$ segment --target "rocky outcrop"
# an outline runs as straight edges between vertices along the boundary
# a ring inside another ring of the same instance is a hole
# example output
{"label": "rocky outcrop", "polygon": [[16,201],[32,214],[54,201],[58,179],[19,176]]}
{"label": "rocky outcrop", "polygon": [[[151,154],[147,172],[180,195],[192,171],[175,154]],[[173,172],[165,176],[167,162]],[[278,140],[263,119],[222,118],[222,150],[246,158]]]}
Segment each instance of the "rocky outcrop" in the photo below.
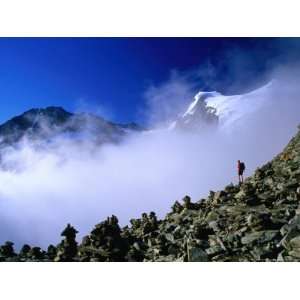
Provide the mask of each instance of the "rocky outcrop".
{"label": "rocky outcrop", "polygon": [[300,261],[300,131],[291,141],[281,154],[260,168],[241,185],[230,184],[220,191],[211,191],[206,199],[201,199],[196,202],[192,202],[189,196],[184,197],[183,202],[176,201],[172,207],[172,211],[162,220],[158,220],[154,212],[142,214],[141,218],[130,220],[130,225],[123,228],[119,226],[117,217],[113,216],[95,226],[91,233],[82,240],[78,246],[75,239],[77,231],[70,225],[62,232],[63,240],[57,247],[50,245],[47,251],[25,245],[17,255],[13,248],[13,243],[7,241],[0,249],[0,261],[167,261],[189,261],[193,262],[220,261]]}

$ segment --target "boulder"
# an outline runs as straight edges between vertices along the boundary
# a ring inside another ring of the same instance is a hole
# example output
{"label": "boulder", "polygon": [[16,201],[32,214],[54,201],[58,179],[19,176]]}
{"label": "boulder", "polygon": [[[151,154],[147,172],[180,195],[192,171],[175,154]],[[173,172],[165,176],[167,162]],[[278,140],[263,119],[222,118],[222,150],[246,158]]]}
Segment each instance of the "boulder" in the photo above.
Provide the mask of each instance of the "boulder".
{"label": "boulder", "polygon": [[278,236],[279,232],[274,230],[268,230],[264,231],[260,231],[249,233],[242,237],[241,239],[241,243],[245,245],[251,244],[255,242],[256,243],[263,243],[268,242],[274,239]]}
{"label": "boulder", "polygon": [[219,191],[215,193],[212,201],[213,204],[218,204],[225,200],[226,199],[226,195],[227,195],[225,191]]}
{"label": "boulder", "polygon": [[295,237],[290,240],[290,246],[293,248],[299,248],[300,250],[300,235],[299,235]]}
{"label": "boulder", "polygon": [[191,244],[190,243],[187,247],[187,253],[188,261],[191,262],[207,262],[208,260],[208,256],[206,252],[200,248],[195,245]]}
{"label": "boulder", "polygon": [[295,248],[297,249],[294,249],[288,252],[289,255],[298,259],[300,259],[300,248]]}

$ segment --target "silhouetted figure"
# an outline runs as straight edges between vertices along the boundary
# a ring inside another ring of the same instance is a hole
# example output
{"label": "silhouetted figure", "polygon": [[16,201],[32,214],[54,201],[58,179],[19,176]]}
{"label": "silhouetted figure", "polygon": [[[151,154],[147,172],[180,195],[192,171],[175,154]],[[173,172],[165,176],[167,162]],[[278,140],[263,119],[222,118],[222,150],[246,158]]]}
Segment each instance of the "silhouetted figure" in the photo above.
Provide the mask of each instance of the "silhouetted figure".
{"label": "silhouetted figure", "polygon": [[242,163],[239,159],[237,163],[238,174],[239,180],[239,184],[243,183],[243,174],[245,170],[245,165],[243,161]]}

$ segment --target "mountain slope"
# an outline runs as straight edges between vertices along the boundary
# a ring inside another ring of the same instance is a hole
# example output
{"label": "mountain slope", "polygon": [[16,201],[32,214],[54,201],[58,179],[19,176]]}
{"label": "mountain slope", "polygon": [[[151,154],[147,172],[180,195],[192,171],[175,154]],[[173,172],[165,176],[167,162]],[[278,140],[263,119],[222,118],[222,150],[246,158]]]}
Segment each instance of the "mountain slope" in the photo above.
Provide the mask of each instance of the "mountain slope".
{"label": "mountain slope", "polygon": [[134,123],[126,124],[117,124],[109,122],[98,116],[86,113],[74,114],[70,113],[59,107],[48,107],[44,109],[32,109],[19,116],[13,118],[0,126],[0,145],[2,146],[16,144],[26,137],[30,142],[35,141],[39,142],[44,141],[48,141],[54,138],[61,136],[67,137],[75,139],[79,139],[88,137],[98,143],[119,141],[128,131],[136,131],[142,129]]}
{"label": "mountain slope", "polygon": [[183,204],[175,202],[170,213],[162,220],[157,220],[155,213],[143,214],[141,218],[130,220],[131,226],[120,228],[117,217],[113,216],[95,226],[91,233],[83,239],[79,246],[75,239],[77,231],[69,224],[62,233],[63,241],[57,246],[50,245],[47,251],[43,251],[39,248],[25,245],[17,255],[14,251],[12,242],[8,242],[0,248],[0,256],[2,261],[151,261],[300,261],[300,135],[299,131],[283,151],[271,161],[260,168],[240,186],[230,184],[220,191],[216,192],[211,191],[208,197],[193,204],[187,195],[183,200]]}

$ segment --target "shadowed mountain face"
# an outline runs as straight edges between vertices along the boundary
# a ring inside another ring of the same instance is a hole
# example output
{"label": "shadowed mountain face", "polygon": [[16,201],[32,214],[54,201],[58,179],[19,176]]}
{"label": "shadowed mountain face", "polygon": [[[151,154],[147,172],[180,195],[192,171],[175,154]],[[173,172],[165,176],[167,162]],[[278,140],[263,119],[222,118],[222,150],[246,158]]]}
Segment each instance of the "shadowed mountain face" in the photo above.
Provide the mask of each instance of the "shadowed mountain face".
{"label": "shadowed mountain face", "polygon": [[12,145],[19,142],[24,138],[27,138],[30,142],[39,141],[50,141],[54,138],[62,136],[65,138],[69,138],[81,140],[88,137],[93,141],[97,143],[114,142],[120,141],[122,137],[131,131],[137,131],[142,130],[136,123],[124,124],[117,124],[107,121],[100,117],[87,113],[73,114],[60,107],[48,107],[44,109],[32,109],[19,116],[13,118],[0,126],[0,146]]}
{"label": "shadowed mountain face", "polygon": [[212,97],[219,94],[215,92],[200,92],[194,97],[194,101],[189,105],[185,113],[181,115],[178,119],[171,124],[170,129],[190,130],[197,131],[212,128],[217,126],[219,120],[215,109],[211,107],[207,106],[206,99]]}

